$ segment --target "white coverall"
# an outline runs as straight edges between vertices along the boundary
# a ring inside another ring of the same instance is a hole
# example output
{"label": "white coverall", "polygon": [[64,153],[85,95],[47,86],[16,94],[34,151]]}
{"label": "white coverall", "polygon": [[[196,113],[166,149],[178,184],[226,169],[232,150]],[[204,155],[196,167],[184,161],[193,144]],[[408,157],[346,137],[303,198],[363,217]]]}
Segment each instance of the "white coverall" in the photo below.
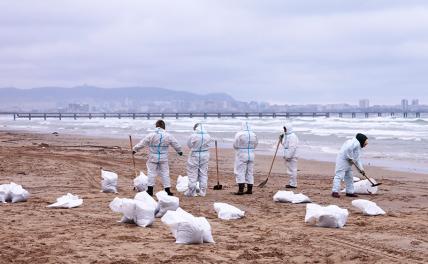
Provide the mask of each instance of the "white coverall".
{"label": "white coverall", "polygon": [[199,182],[200,191],[199,194],[201,196],[205,196],[206,194],[208,178],[208,164],[210,155],[208,150],[213,141],[214,141],[206,131],[201,123],[199,124],[196,129],[194,133],[189,137],[187,144],[191,151],[187,163],[187,174],[189,178],[189,182],[188,189],[185,193],[186,196],[196,196],[196,190],[197,182]]}
{"label": "white coverall", "polygon": [[283,156],[287,172],[287,174],[290,178],[289,179],[289,185],[294,186],[292,187],[297,187],[297,168],[298,158],[297,153],[299,140],[297,136],[293,131],[290,125],[286,125],[287,131],[284,135],[282,142],[283,148]]}
{"label": "white coverall", "polygon": [[252,131],[250,125],[246,122],[242,122],[242,130],[236,133],[234,142],[233,146],[236,151],[234,169],[236,179],[236,183],[240,184],[244,183],[249,184],[254,184],[253,170],[254,166],[254,160],[255,156],[254,151],[258,144],[258,140],[256,134]]}
{"label": "white coverall", "polygon": [[335,174],[333,184],[332,192],[340,192],[340,184],[341,180],[344,180],[346,185],[346,193],[350,194],[354,194],[353,178],[351,166],[353,161],[357,166],[361,170],[363,170],[362,161],[361,163],[360,156],[361,146],[359,141],[355,137],[346,141],[341,148],[336,160]]}
{"label": "white coverall", "polygon": [[155,132],[150,133],[136,145],[134,146],[133,150],[137,152],[139,150],[147,146],[149,147],[149,157],[146,164],[148,173],[148,186],[155,186],[155,179],[157,175],[160,175],[162,182],[164,188],[170,188],[171,186],[169,174],[168,153],[168,148],[170,145],[174,148],[177,153],[182,151],[181,147],[176,139],[162,128],[158,127]]}

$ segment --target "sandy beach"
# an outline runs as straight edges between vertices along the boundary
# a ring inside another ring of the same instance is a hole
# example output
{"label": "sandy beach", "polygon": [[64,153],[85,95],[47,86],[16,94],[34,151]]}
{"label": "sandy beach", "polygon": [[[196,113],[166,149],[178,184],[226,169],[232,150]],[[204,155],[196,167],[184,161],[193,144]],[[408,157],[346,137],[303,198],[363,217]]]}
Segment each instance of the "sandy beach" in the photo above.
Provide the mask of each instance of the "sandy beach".
{"label": "sandy beach", "polygon": [[[175,191],[175,182],[179,174],[185,175],[186,157],[179,157],[171,151],[170,166],[173,191],[180,199],[180,207],[194,215],[206,217],[211,224],[215,244],[191,245],[177,245],[169,229],[158,218],[150,228],[141,228],[134,225],[117,223],[121,216],[111,211],[108,206],[115,197],[132,198],[135,194],[132,188],[133,171],[128,140],[106,139],[66,135],[38,134],[11,132],[0,132],[0,184],[14,182],[20,184],[32,194],[28,202],[0,205],[0,263],[229,263],[428,263],[428,175],[390,171],[381,168],[366,166],[367,174],[383,183],[377,195],[359,197],[374,201],[388,213],[384,216],[370,217],[364,216],[351,205],[352,198],[342,196],[339,200],[330,196],[334,165],[330,163],[304,160],[299,161],[299,186],[297,190],[308,196],[315,202],[322,205],[335,204],[351,211],[344,229],[331,229],[308,226],[304,223],[305,205],[274,203],[271,197],[288,182],[282,158],[277,158],[271,177],[265,189],[255,188],[254,195],[236,196],[230,193],[236,189],[233,173],[233,150],[220,148],[219,167],[224,190],[218,191],[211,190],[216,183],[214,151],[212,153],[209,170],[209,190],[206,197],[188,198]],[[225,202],[238,207],[246,212],[245,218],[233,221],[219,220],[213,208],[213,202]],[[100,167],[117,172],[119,176],[119,194],[100,193]],[[68,192],[78,195],[84,199],[83,206],[73,209],[51,209],[45,207]],[[266,177],[272,157],[258,155],[256,159],[255,176],[256,184]],[[137,155],[137,167],[145,171],[145,155]],[[154,191],[162,190],[159,178]]]}

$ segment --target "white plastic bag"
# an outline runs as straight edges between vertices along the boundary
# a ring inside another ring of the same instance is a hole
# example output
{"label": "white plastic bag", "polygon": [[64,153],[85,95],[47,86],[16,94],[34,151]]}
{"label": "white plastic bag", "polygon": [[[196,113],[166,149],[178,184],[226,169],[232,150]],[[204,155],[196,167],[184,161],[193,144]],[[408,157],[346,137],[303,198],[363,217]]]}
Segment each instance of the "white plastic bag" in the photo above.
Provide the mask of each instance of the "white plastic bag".
{"label": "white plastic bag", "polygon": [[361,180],[359,177],[355,177],[354,175],[353,180],[353,182],[357,182]]}
{"label": "white plastic bag", "polygon": [[155,216],[154,217],[155,208],[153,204],[145,203],[139,200],[136,200],[124,198],[123,199],[116,197],[109,205],[112,211],[124,214],[121,220],[122,223],[134,223],[139,226],[146,227],[150,225],[154,222]]}
{"label": "white plastic bag", "polygon": [[347,218],[349,214],[347,209],[343,209],[335,205],[331,205],[324,207],[317,204],[307,204],[306,207],[305,223],[322,227],[338,228],[342,228],[346,224]]}
{"label": "white plastic bag", "polygon": [[5,201],[9,201],[9,200],[13,203],[23,202],[27,201],[31,194],[20,185],[13,182],[10,183],[3,188],[6,190],[8,189],[8,193],[6,196],[7,200]]}
{"label": "white plastic bag", "polygon": [[188,176],[183,176],[179,175],[177,179],[177,181],[176,188],[178,192],[183,192],[187,191],[188,187],[189,180]]}
{"label": "white plastic bag", "polygon": [[47,207],[52,208],[72,208],[77,207],[83,204],[83,199],[78,199],[80,198],[76,195],[72,195],[74,194],[67,193],[67,194],[58,198],[57,197],[57,202],[47,206]]}
{"label": "white plastic bag", "polygon": [[377,204],[371,201],[362,199],[357,199],[352,201],[352,205],[362,211],[364,215],[369,215],[373,216],[378,215],[382,215],[386,214],[384,210],[380,208]]}
{"label": "white plastic bag", "polygon": [[133,180],[134,187],[138,192],[142,192],[147,190],[148,186],[148,178],[144,173],[143,171],[140,171],[140,175]]}
{"label": "white plastic bag", "polygon": [[211,227],[208,221],[203,217],[195,217],[189,213],[179,208],[174,211],[168,211],[161,219],[162,222],[170,227],[171,232],[176,240],[176,243],[189,244],[199,244],[205,242],[210,243],[214,243],[214,241],[211,232]]}
{"label": "white plastic bag", "polygon": [[[366,178],[365,180],[361,180],[357,182],[354,182],[354,193],[359,194],[376,194],[378,191],[378,186],[376,186],[372,187],[372,185]],[[376,184],[376,181],[374,179],[370,178],[371,181],[375,184]],[[344,192],[347,190],[345,189],[344,189],[340,192]]]}
{"label": "white plastic bag", "polygon": [[135,195],[134,200],[137,200],[142,202],[146,204],[155,209],[157,208],[157,204],[159,204],[153,199],[154,198],[147,193],[148,192],[142,191],[144,192],[140,192]]}
{"label": "white plastic bag", "polygon": [[101,183],[102,187],[102,192],[109,193],[117,193],[117,186],[118,176],[116,173],[108,171],[102,170],[101,171],[101,175],[102,179]]}
{"label": "white plastic bag", "polygon": [[162,217],[168,210],[175,211],[179,206],[179,198],[174,196],[169,196],[165,191],[161,191],[155,194],[158,200],[157,210],[156,217]]}
{"label": "white plastic bag", "polygon": [[280,202],[299,203],[308,203],[312,201],[307,196],[302,194],[303,193],[296,194],[295,195],[293,191],[279,191],[273,196],[273,200],[276,202]]}
{"label": "white plastic bag", "polygon": [[134,200],[135,204],[135,212],[133,220],[138,226],[145,227],[149,226],[154,222],[155,218],[155,207],[149,204],[147,204],[138,200]]}
{"label": "white plastic bag", "polygon": [[234,206],[224,203],[214,203],[214,209],[218,215],[218,218],[225,220],[239,219],[243,217],[244,217],[245,212]]}

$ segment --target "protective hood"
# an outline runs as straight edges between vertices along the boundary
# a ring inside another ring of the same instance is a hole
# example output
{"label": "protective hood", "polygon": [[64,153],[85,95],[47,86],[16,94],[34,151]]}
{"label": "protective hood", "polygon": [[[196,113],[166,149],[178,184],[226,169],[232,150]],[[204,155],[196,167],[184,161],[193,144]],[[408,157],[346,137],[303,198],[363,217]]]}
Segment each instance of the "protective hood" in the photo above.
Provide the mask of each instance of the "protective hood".
{"label": "protective hood", "polygon": [[356,138],[359,142],[362,149],[364,146],[365,141],[368,139],[367,136],[363,135],[365,134],[358,133],[356,136]]}
{"label": "protective hood", "polygon": [[248,122],[244,121],[246,122],[242,122],[241,126],[241,130],[246,131],[252,131],[252,127],[251,126]]}
{"label": "protective hood", "polygon": [[195,131],[195,133],[200,134],[206,134],[207,132],[205,128],[205,125],[201,123],[199,123],[196,128]]}
{"label": "protective hood", "polygon": [[287,130],[288,131],[284,134],[288,134],[287,135],[292,133],[294,132],[293,127],[291,123],[287,123],[285,124],[284,125],[284,126]]}

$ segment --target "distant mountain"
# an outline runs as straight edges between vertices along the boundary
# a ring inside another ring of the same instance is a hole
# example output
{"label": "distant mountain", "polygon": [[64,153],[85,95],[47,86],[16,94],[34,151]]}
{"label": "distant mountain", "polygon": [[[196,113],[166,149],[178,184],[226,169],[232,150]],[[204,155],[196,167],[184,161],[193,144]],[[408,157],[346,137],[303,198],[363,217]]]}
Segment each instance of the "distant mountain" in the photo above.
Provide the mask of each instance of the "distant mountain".
{"label": "distant mountain", "polygon": [[[168,110],[183,110],[181,108],[191,107],[195,103],[199,103],[203,105],[207,103],[215,103],[231,105],[238,103],[229,94],[221,93],[199,94],[154,87],[134,87],[112,88],[103,88],[91,86],[78,86],[73,88],[51,87],[45,87],[28,89],[6,88],[0,88],[0,110],[10,110],[14,109],[27,110],[32,110],[36,109],[40,110],[64,108],[71,104],[87,104],[93,107],[103,108],[103,110],[119,110],[117,109],[127,110],[156,110],[155,107],[148,108],[154,104],[161,105],[169,105]],[[159,110],[164,110],[160,105]],[[146,108],[141,108],[142,104]]]}

